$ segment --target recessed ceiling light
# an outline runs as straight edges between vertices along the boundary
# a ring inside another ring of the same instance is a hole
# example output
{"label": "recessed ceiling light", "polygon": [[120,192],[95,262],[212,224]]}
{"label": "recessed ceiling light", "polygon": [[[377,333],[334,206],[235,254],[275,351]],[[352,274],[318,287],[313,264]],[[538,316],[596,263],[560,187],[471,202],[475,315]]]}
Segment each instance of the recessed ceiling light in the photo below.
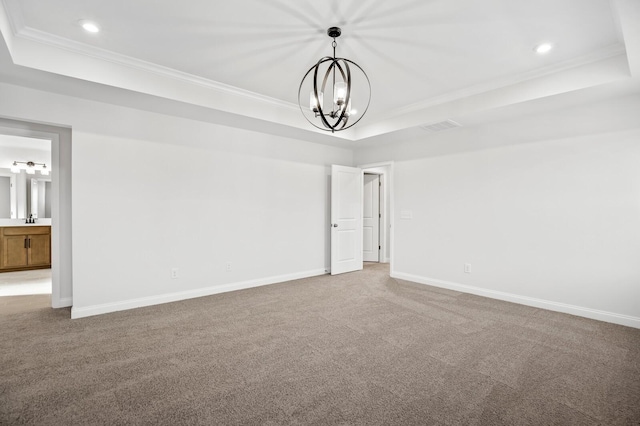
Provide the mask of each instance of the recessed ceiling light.
{"label": "recessed ceiling light", "polygon": [[553,45],[549,43],[544,43],[537,45],[534,49],[535,52],[539,54],[544,54],[549,52],[553,47]]}
{"label": "recessed ceiling light", "polygon": [[100,27],[94,22],[90,21],[80,21],[82,28],[86,31],[92,33],[97,33],[100,31]]}

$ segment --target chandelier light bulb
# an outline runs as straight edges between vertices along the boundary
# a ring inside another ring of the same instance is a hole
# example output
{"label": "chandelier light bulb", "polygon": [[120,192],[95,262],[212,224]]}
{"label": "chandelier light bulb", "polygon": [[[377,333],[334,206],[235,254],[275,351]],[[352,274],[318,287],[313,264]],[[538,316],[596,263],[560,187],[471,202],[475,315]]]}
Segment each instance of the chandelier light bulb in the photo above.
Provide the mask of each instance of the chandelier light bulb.
{"label": "chandelier light bulb", "polygon": [[11,172],[14,173],[20,173],[21,170],[16,161],[14,161],[11,167]]}
{"label": "chandelier light bulb", "polygon": [[347,83],[343,82],[337,82],[334,86],[334,103],[338,106],[344,105],[347,94]]}
{"label": "chandelier light bulb", "polygon": [[319,112],[318,105],[322,106],[323,104],[323,93],[321,92],[318,93],[318,98],[317,100],[313,91],[311,91],[310,94],[310,109],[315,113]]}

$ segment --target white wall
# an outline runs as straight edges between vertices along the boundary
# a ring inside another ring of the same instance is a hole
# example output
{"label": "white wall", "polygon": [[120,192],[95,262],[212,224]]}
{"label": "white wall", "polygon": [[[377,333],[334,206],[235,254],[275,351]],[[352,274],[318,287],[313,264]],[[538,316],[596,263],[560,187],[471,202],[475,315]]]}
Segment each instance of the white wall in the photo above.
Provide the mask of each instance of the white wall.
{"label": "white wall", "polygon": [[[393,191],[395,203],[393,276],[425,283],[633,326],[640,327],[640,171],[640,129],[518,143],[518,133],[505,132],[506,125],[494,124],[484,128],[468,129],[403,144],[359,151],[356,155],[356,163],[395,159]],[[402,211],[411,211],[413,219],[401,219]],[[471,274],[464,273],[464,263],[471,263]],[[446,154],[445,142],[452,143],[450,154]],[[457,148],[476,143],[465,151]]]}
{"label": "white wall", "polygon": [[[20,99],[15,102],[0,102],[0,114],[28,120],[58,123],[73,126],[73,305],[72,316],[79,317],[322,273],[328,265],[328,184],[330,163],[352,165],[352,150],[324,146],[206,123],[171,117],[7,85],[0,85],[0,99]],[[179,279],[170,279],[170,269],[179,267]],[[225,262],[231,262],[232,272],[225,271]]]}
{"label": "white wall", "polygon": [[[506,125],[489,124],[480,128],[465,128],[396,145],[359,149],[354,159],[351,151],[47,93],[0,83],[0,116],[73,126],[73,243],[74,317],[78,317],[321,273],[329,263],[329,164],[366,164],[394,160],[394,276],[632,325],[640,326],[640,162],[640,130],[620,126],[620,120],[635,116],[628,100],[620,102],[620,109],[577,108],[570,121],[567,115],[542,121],[546,128],[561,130],[562,137],[530,136],[526,129],[541,123],[539,116]],[[400,220],[401,210],[412,210],[413,220]],[[179,279],[170,279],[170,268],[179,267]],[[463,274],[463,263],[472,264],[471,274]],[[232,262],[232,272],[225,272],[225,262]]]}

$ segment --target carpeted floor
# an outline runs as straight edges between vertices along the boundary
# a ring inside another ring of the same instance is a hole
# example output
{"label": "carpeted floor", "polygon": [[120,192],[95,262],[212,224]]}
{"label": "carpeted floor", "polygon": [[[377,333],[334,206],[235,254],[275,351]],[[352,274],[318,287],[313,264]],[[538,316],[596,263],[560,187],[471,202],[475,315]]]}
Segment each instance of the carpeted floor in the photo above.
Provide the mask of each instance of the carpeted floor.
{"label": "carpeted floor", "polygon": [[4,297],[0,302],[0,424],[77,425],[102,424],[262,424],[509,425],[640,424],[640,330],[391,279],[386,265],[367,264],[364,271],[334,277],[324,276],[79,320],[69,320],[69,311],[47,309],[47,296]]}

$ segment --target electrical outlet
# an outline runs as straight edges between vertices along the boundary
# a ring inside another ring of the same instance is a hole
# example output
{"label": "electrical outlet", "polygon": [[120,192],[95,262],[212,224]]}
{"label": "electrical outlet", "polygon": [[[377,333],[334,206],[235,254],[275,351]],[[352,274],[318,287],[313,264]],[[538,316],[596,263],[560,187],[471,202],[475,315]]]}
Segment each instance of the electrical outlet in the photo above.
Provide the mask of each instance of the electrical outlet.
{"label": "electrical outlet", "polygon": [[471,265],[467,263],[465,264],[464,265],[464,272],[469,274],[471,269]]}
{"label": "electrical outlet", "polygon": [[226,271],[229,272],[232,270],[232,266],[231,262],[226,262],[225,267]]}
{"label": "electrical outlet", "polygon": [[171,271],[171,277],[172,279],[176,279],[179,278],[179,273],[178,268],[172,268]]}

